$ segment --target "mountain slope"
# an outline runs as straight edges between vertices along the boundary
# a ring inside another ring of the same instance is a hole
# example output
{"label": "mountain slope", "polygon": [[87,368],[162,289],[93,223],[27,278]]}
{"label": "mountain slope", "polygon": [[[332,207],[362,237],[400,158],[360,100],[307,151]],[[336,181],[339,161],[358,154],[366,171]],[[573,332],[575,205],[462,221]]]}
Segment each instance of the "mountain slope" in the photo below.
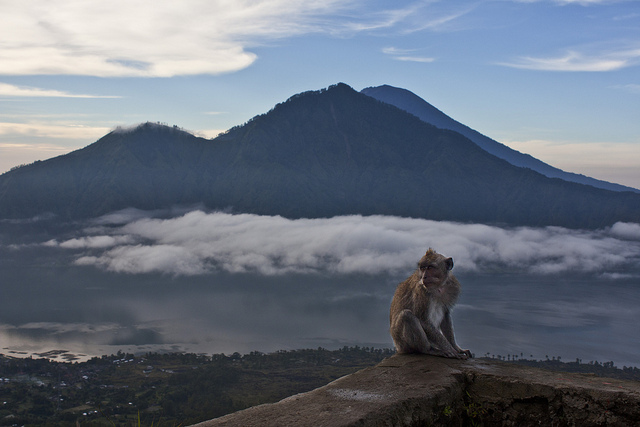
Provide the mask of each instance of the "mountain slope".
{"label": "mountain slope", "polygon": [[571,227],[601,227],[619,221],[640,222],[640,195],[628,192],[618,193],[545,177],[534,171],[517,167],[486,152],[459,133],[436,128],[397,108],[357,92],[342,83],[325,90],[300,94],[213,140],[198,138],[177,129],[147,124],[127,132],[112,132],[86,148],[66,155],[20,168],[0,176],[0,218],[32,217],[49,211],[66,218],[92,217],[127,207],[155,209],[199,203],[211,208],[299,218],[355,214],[381,214],[447,220],[520,225],[559,225]]}
{"label": "mountain slope", "polygon": [[418,96],[408,90],[387,85],[365,88],[361,92],[378,100],[395,106],[416,116],[422,120],[439,128],[452,130],[461,134],[468,138],[486,151],[517,166],[529,168],[548,177],[559,178],[567,181],[579,183],[614,191],[632,191],[640,193],[638,189],[592,178],[579,174],[567,172],[549,165],[529,155],[518,152],[454,120]]}
{"label": "mountain slope", "polygon": [[20,168],[0,176],[0,217],[25,217],[47,212],[51,212],[66,218],[89,217],[130,206],[142,209],[152,209],[184,203],[193,203],[200,200],[199,175],[187,165],[196,163],[207,141],[173,128],[148,123],[130,131],[113,131],[92,145],[68,154]]}

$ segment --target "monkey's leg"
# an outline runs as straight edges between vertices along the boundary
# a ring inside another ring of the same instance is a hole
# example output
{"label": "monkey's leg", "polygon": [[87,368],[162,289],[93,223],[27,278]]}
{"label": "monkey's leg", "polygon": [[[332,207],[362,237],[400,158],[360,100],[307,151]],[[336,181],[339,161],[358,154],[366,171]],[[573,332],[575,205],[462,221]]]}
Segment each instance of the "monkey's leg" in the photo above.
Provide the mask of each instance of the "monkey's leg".
{"label": "monkey's leg", "polygon": [[430,347],[427,337],[420,323],[420,321],[410,310],[405,309],[395,316],[391,325],[390,331],[398,353],[429,353]]}
{"label": "monkey's leg", "polygon": [[461,353],[452,345],[441,331],[428,322],[424,321],[420,323],[424,331],[427,339],[431,344],[431,351],[428,353],[438,355],[445,357],[452,358],[467,359],[468,355],[464,353]]}

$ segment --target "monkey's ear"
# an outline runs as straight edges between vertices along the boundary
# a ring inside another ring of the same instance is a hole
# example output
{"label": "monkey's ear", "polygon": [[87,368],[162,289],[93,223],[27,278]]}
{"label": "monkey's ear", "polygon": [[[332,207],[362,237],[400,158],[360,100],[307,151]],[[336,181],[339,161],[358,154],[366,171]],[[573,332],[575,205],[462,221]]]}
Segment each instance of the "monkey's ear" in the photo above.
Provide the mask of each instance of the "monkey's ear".
{"label": "monkey's ear", "polygon": [[452,270],[453,266],[454,266],[453,259],[451,258],[447,258],[445,261],[445,265],[447,270]]}

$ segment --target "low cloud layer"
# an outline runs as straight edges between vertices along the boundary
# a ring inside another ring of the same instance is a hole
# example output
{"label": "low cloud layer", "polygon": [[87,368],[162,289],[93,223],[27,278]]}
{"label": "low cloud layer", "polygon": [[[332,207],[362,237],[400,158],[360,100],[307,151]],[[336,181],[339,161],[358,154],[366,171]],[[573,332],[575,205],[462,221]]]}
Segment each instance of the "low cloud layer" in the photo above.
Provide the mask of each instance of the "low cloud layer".
{"label": "low cloud layer", "polygon": [[485,271],[502,268],[537,274],[550,274],[571,271],[594,274],[608,278],[625,277],[622,272],[640,261],[640,224],[618,223],[607,229],[593,231],[573,230],[557,227],[533,228],[529,227],[505,228],[476,224],[465,224],[383,216],[346,216],[323,219],[304,219],[292,220],[276,216],[263,216],[247,214],[209,213],[198,210],[167,219],[146,217],[143,211],[127,210],[101,218],[79,236],[63,241],[51,240],[44,245],[78,251],[76,264],[93,266],[110,271],[135,274],[157,272],[174,275],[196,275],[216,271],[256,273],[266,275],[325,272],[334,273],[365,273],[374,274],[410,271],[427,248],[432,247],[455,260],[456,271]]}

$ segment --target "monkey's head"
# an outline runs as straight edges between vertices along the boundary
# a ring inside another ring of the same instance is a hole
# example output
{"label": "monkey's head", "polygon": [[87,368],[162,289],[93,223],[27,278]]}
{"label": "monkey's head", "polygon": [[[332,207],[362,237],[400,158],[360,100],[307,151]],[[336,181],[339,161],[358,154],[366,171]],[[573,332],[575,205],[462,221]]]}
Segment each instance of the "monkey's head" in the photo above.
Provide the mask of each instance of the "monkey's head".
{"label": "monkey's head", "polygon": [[447,278],[453,267],[453,258],[448,258],[436,252],[431,247],[418,263],[418,273],[420,278],[419,283],[428,288],[435,288],[441,285]]}

